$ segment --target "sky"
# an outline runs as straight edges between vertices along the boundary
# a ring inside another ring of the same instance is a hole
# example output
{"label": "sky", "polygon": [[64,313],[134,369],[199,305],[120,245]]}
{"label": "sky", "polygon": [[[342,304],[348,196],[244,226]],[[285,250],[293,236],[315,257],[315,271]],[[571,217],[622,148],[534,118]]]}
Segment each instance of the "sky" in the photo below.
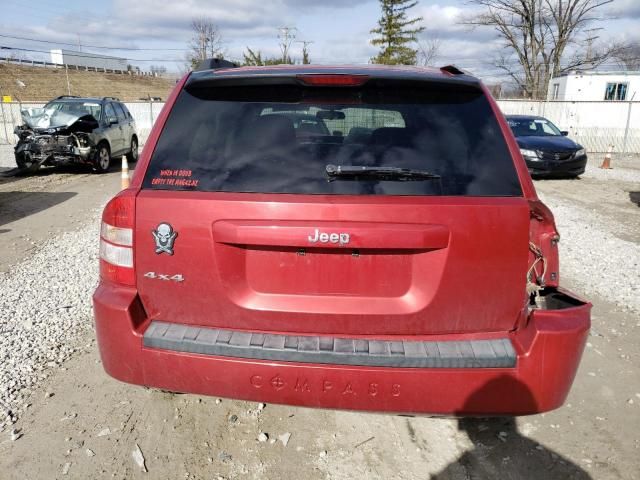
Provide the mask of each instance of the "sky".
{"label": "sky", "polygon": [[[312,63],[364,64],[378,52],[370,43],[370,30],[375,27],[380,14],[379,0],[185,0],[168,2],[148,0],[29,0],[1,0],[0,5],[0,46],[48,52],[52,48],[77,49],[80,43],[82,51],[128,58],[130,63],[147,71],[151,65],[162,65],[172,72],[184,71],[187,45],[192,35],[190,24],[193,17],[210,17],[222,34],[226,58],[241,59],[246,47],[261,51],[264,56],[279,56],[278,27],[295,27],[296,40],[292,45],[291,54],[294,59],[300,59],[302,46],[298,41],[308,41]],[[474,7],[464,1],[442,0],[420,0],[410,15],[423,17],[422,24],[425,28],[420,40],[425,43],[437,39],[440,45],[436,65],[454,64],[494,82],[508,79],[492,64],[500,52],[506,52],[496,33],[489,27],[472,30],[459,23],[460,16],[474,14]],[[594,23],[599,42],[640,40],[640,0],[614,0],[601,11],[608,18]],[[29,58],[41,59],[48,57],[47,53],[13,51]],[[34,42],[10,37],[32,38],[55,43]],[[1,56],[11,51],[5,48],[0,51]],[[77,46],[66,45],[54,42],[66,42]]]}

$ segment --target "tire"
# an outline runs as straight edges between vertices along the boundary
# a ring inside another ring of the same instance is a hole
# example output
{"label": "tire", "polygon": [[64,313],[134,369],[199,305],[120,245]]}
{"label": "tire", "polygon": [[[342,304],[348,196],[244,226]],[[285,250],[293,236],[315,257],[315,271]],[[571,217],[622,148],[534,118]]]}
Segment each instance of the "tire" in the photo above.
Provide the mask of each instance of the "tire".
{"label": "tire", "polygon": [[111,165],[111,157],[109,145],[105,142],[103,142],[98,145],[94,160],[93,165],[94,172],[99,173],[104,173],[108,172]]}
{"label": "tire", "polygon": [[15,158],[18,169],[23,173],[33,173],[37,171],[40,167],[40,163],[32,160],[29,155],[21,154],[17,154]]}
{"label": "tire", "polygon": [[130,151],[126,155],[128,162],[133,163],[137,162],[138,158],[138,147],[139,147],[137,138],[134,136],[131,140],[131,146]]}

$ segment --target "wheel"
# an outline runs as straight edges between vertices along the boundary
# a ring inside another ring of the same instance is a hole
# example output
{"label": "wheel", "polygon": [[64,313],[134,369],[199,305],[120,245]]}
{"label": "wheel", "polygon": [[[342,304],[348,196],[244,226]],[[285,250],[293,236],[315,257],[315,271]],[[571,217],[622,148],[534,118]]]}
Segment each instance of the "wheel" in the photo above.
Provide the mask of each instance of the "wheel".
{"label": "wheel", "polygon": [[21,172],[28,173],[33,173],[37,171],[40,167],[40,163],[33,160],[28,153],[20,153],[15,156],[17,167]]}
{"label": "wheel", "polygon": [[95,157],[93,168],[96,173],[103,173],[108,172],[111,162],[110,149],[107,143],[100,143],[96,152]]}
{"label": "wheel", "polygon": [[131,142],[131,148],[129,152],[126,156],[128,161],[133,163],[137,162],[138,158],[138,142],[136,137],[132,137]]}

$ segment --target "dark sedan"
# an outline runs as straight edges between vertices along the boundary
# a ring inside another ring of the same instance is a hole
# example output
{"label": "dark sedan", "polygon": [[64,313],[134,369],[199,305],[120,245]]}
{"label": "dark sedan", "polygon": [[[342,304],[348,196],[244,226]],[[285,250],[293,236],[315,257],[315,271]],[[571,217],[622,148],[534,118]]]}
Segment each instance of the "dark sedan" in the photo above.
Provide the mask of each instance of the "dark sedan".
{"label": "dark sedan", "polygon": [[586,150],[581,146],[567,137],[567,132],[560,131],[553,123],[543,117],[519,115],[505,116],[515,136],[530,173],[534,176],[569,176],[576,177],[584,173],[587,160]]}

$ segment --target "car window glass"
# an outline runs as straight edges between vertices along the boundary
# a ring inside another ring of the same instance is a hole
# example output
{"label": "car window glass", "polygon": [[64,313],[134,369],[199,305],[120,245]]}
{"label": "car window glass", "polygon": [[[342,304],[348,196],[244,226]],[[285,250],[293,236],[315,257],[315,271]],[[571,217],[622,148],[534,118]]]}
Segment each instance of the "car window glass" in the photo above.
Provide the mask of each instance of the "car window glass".
{"label": "car window glass", "polygon": [[562,134],[559,129],[549,121],[545,119],[540,119],[536,121],[541,129],[543,135],[552,136],[558,136]]}
{"label": "car window glass", "polygon": [[[439,87],[398,89],[393,87],[364,90],[336,91],[334,101],[328,91],[319,102],[311,94],[299,93],[288,87],[280,89],[259,87],[228,90],[228,94],[221,88],[182,92],[173,107],[155,149],[144,183],[145,188],[170,189],[195,189],[205,191],[320,194],[520,196],[521,188],[505,140],[488,101],[482,92]],[[327,181],[326,168],[328,164],[376,167],[391,167],[425,170],[442,177],[438,180],[406,181],[366,178]],[[313,131],[303,136],[299,129]]]}
{"label": "car window glass", "polygon": [[95,119],[99,119],[100,117],[101,108],[99,103],[89,102],[74,102],[65,101],[61,102],[52,102],[43,107],[46,109],[52,108],[59,111],[80,116],[83,115],[92,115]]}
{"label": "car window glass", "polygon": [[542,131],[543,129],[544,134],[549,135],[555,135],[556,133],[552,128],[547,122],[543,122],[545,123],[541,123]]}
{"label": "car window glass", "polygon": [[508,118],[508,123],[516,137],[521,136],[557,136],[561,135],[560,130],[548,120],[540,118],[530,119]]}
{"label": "car window glass", "polygon": [[112,105],[115,111],[119,121],[124,122],[127,118],[125,113],[120,104],[114,103],[110,105]]}
{"label": "car window glass", "polygon": [[117,116],[113,107],[111,103],[107,103],[105,106],[105,118],[108,122],[111,118],[117,118]]}
{"label": "car window glass", "polygon": [[127,118],[130,119],[132,118],[132,116],[125,104],[119,104],[120,106],[123,110]]}

